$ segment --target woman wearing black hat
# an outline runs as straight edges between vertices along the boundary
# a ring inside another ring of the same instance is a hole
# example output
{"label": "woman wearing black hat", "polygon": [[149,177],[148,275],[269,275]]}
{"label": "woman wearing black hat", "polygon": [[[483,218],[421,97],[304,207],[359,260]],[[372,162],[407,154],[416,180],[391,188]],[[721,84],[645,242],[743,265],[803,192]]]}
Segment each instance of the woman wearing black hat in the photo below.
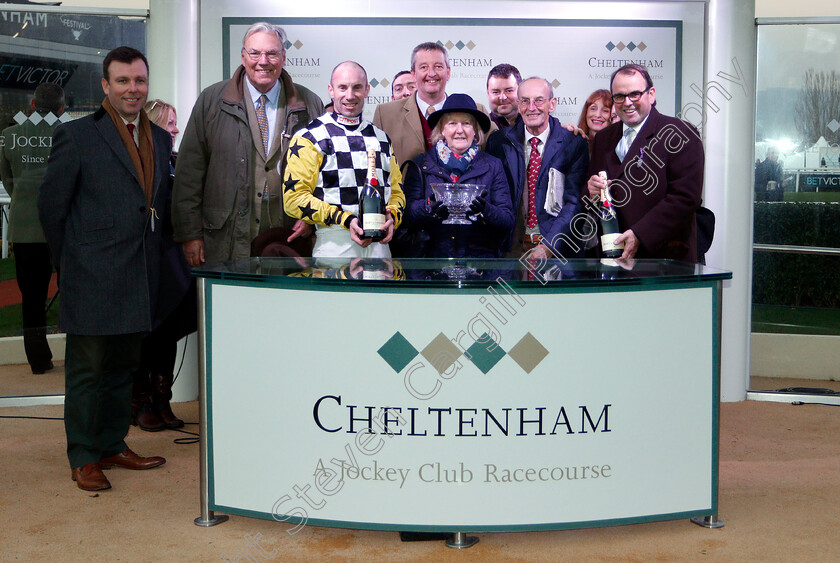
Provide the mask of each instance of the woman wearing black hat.
{"label": "woman wearing black hat", "polygon": [[[502,256],[502,244],[514,228],[515,221],[509,188],[501,161],[478,149],[490,127],[489,117],[477,109],[474,100],[466,94],[450,94],[441,109],[429,115],[428,122],[432,130],[431,136],[432,148],[414,159],[413,164],[407,167],[403,188],[406,196],[409,220],[414,228],[425,230],[429,236],[425,255],[435,258],[493,258]],[[439,183],[479,184],[484,188],[474,200],[467,215],[470,225],[442,224],[450,213],[441,201],[436,201],[431,185]]]}

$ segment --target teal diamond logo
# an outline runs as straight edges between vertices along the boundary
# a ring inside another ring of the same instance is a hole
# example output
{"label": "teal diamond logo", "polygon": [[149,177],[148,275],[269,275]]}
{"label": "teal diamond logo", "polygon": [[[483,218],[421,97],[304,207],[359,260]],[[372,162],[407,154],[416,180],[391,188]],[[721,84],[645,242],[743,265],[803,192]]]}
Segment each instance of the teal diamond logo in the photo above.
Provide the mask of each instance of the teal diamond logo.
{"label": "teal diamond logo", "polygon": [[605,46],[609,52],[610,51],[611,51],[616,47],[614,43],[610,41]]}
{"label": "teal diamond logo", "polygon": [[400,332],[396,332],[377,352],[398,374],[417,356],[418,352]]}
{"label": "teal diamond logo", "polygon": [[371,86],[375,87],[378,86],[379,82],[376,78],[373,78],[370,82]]}
{"label": "teal diamond logo", "polygon": [[465,354],[482,373],[486,374],[505,356],[506,352],[485,332],[474,344],[467,349]]}
{"label": "teal diamond logo", "polygon": [[465,46],[465,44],[460,40],[454,45],[459,49],[457,50],[462,50]]}
{"label": "teal diamond logo", "polygon": [[627,46],[627,48],[631,51],[635,50],[637,46],[631,41]]}

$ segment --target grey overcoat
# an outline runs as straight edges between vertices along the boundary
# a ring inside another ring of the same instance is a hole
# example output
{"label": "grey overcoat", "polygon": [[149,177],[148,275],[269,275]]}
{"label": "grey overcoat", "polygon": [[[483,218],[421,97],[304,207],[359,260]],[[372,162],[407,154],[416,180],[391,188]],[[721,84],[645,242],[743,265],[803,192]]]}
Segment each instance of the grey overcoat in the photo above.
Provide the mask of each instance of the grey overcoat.
{"label": "grey overcoat", "polygon": [[38,199],[39,213],[54,264],[60,268],[60,326],[66,333],[84,335],[113,335],[149,331],[152,327],[152,313],[158,287],[162,224],[153,215],[161,216],[166,194],[165,183],[170,181],[169,164],[172,137],[165,131],[151,123],[155,165],[152,202],[149,206],[129,154],[112,120],[103,107],[95,113],[61,125],[55,131],[46,175]]}

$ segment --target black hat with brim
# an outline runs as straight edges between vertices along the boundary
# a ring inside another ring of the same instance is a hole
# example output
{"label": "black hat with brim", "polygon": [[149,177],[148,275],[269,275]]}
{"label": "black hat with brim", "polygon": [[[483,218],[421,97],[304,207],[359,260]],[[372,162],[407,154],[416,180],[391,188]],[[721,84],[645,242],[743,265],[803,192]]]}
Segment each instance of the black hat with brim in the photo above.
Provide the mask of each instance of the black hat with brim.
{"label": "black hat with brim", "polygon": [[491,126],[490,118],[484,113],[477,109],[475,101],[467,94],[456,93],[448,95],[442,107],[431,114],[428,118],[429,127],[433,129],[445,114],[458,112],[467,113],[475,117],[483,131],[487,133]]}

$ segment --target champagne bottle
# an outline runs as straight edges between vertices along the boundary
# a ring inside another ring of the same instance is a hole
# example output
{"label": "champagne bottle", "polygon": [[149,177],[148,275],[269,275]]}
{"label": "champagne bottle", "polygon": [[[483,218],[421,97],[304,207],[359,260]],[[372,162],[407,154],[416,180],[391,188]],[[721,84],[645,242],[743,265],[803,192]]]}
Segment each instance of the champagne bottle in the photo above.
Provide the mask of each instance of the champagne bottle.
{"label": "champagne bottle", "polygon": [[382,227],[385,222],[385,205],[376,174],[376,150],[368,150],[368,170],[367,179],[361,193],[359,205],[359,216],[361,226],[364,232],[361,238],[368,238],[374,241],[381,241],[386,235]]}
{"label": "champagne bottle", "polygon": [[[623,253],[624,244],[615,244],[615,239],[621,234],[615,210],[613,207],[608,185],[601,189],[599,211],[602,230],[601,240],[602,254],[605,258],[615,258],[620,257]],[[599,175],[607,183],[607,176],[605,171],[600,171]]]}

